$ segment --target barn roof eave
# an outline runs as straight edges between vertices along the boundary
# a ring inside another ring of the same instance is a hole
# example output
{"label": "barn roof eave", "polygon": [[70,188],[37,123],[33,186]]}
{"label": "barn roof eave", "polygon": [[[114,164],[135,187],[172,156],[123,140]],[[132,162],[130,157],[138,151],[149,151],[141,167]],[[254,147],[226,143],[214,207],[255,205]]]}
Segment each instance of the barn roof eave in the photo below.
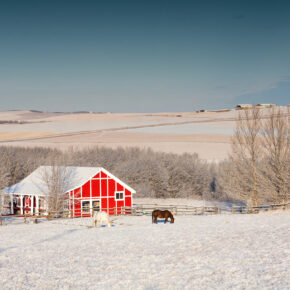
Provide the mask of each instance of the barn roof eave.
{"label": "barn roof eave", "polygon": [[5,192],[4,190],[4,194],[9,195],[22,195],[33,196],[37,196],[44,197],[48,195],[34,193],[30,193],[16,192]]}

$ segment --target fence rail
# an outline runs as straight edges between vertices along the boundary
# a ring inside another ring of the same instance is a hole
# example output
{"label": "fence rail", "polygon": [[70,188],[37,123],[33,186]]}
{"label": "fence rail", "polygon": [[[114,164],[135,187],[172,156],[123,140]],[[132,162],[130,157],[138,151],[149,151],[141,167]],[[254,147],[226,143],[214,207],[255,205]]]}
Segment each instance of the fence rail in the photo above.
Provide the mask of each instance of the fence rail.
{"label": "fence rail", "polygon": [[257,213],[261,211],[277,210],[281,209],[282,210],[290,209],[290,203],[284,203],[282,204],[276,204],[264,205],[248,207],[246,206],[232,206],[232,214],[239,213]]}
{"label": "fence rail", "polygon": [[160,206],[156,205],[142,204],[144,205],[135,205],[134,208],[136,212],[137,215],[151,215],[152,211],[156,209],[164,210],[166,209],[172,212],[173,215],[196,215],[213,214],[217,214],[221,213],[221,209],[219,207],[215,206],[200,206],[200,207],[181,205],[164,205]]}

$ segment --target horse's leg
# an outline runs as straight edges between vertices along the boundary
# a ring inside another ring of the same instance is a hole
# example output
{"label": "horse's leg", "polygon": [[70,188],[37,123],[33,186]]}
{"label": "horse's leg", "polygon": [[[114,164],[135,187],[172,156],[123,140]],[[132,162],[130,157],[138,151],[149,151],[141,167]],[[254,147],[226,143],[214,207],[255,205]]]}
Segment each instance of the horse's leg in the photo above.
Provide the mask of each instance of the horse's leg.
{"label": "horse's leg", "polygon": [[164,222],[166,225],[167,220],[168,222],[168,217],[166,217]]}
{"label": "horse's leg", "polygon": [[157,223],[158,217],[156,215],[154,218],[154,223],[156,223],[157,225],[158,221]]}

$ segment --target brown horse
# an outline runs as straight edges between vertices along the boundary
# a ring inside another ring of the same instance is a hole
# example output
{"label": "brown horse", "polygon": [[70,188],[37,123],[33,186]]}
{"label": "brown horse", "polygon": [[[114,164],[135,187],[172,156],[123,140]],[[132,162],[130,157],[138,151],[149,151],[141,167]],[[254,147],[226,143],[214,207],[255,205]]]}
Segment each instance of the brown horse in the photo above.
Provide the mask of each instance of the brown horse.
{"label": "brown horse", "polygon": [[174,218],[171,212],[167,210],[162,211],[157,209],[152,212],[152,223],[156,223],[157,225],[157,219],[160,218],[165,218],[164,224],[165,223],[168,221],[168,217],[169,218],[171,219],[171,223],[174,223]]}

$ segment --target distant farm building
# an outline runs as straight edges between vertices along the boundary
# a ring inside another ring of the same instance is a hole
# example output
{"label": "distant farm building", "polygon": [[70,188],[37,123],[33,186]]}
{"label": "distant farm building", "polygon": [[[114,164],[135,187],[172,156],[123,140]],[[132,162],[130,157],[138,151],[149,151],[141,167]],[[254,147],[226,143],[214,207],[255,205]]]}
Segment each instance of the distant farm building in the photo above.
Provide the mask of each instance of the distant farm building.
{"label": "distant farm building", "polygon": [[253,105],[251,104],[237,104],[235,108],[238,110],[248,109],[253,108]]}
{"label": "distant farm building", "polygon": [[257,104],[256,107],[261,108],[270,108],[275,107],[278,105],[274,104]]}
{"label": "distant farm building", "polygon": [[257,105],[249,104],[239,104],[235,106],[236,110],[242,110],[249,109],[254,107],[261,108],[270,108],[278,106],[275,104],[255,104]]}
{"label": "distant farm building", "polygon": [[133,194],[137,192],[102,167],[58,167],[58,172],[62,172],[61,178],[53,176],[54,167],[50,166],[41,166],[20,182],[4,189],[4,193],[10,197],[9,201],[9,210],[11,214],[22,214],[37,215],[47,212],[47,204],[53,181],[53,179],[57,178],[61,179],[63,184],[59,184],[65,194],[66,200],[66,210],[73,216],[89,216],[93,214],[93,211],[105,211],[111,214],[120,213],[123,207],[131,207]]}

